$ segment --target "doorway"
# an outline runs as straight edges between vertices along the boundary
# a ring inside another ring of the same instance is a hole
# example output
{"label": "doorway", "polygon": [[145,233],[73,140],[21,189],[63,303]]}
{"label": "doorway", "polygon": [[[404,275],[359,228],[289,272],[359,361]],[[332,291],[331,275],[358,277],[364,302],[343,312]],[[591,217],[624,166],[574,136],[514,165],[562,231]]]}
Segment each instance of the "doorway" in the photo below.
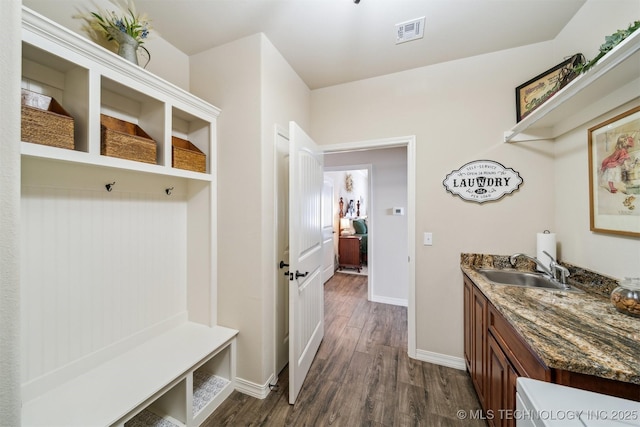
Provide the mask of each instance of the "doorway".
{"label": "doorway", "polygon": [[[333,255],[334,268],[343,273],[367,276],[369,271],[369,238],[371,234],[370,227],[372,221],[369,207],[371,203],[370,179],[372,166],[367,165],[331,166],[324,168],[324,177],[334,183],[331,198],[333,208],[331,214],[331,218],[333,233],[330,244]],[[336,156],[340,157],[340,154],[324,155],[331,162],[335,161]],[[349,250],[355,246],[357,250]]]}
{"label": "doorway", "polygon": [[[339,176],[347,178],[347,182],[343,181],[339,184],[342,188],[340,197],[348,201],[362,197],[364,210],[360,215],[347,212],[344,219],[347,237],[339,237],[338,252],[340,265],[347,268],[338,270],[347,273],[353,272],[353,250],[349,250],[356,243],[349,234],[356,232],[357,239],[367,239],[367,248],[361,256],[367,256],[369,278],[368,285],[368,301],[404,306],[408,306],[408,271],[406,266],[408,258],[407,171],[407,147],[384,147],[374,149],[333,153],[325,153],[325,171],[343,171]],[[367,172],[368,190],[363,197],[358,192],[356,185],[358,168],[366,168]],[[353,179],[353,187],[350,193],[345,188]],[[356,161],[367,162],[356,166]],[[356,224],[361,230],[354,230],[349,227],[356,228]],[[366,217],[359,221],[354,217]]]}
{"label": "doorway", "polygon": [[[406,183],[406,206],[401,206],[406,224],[404,228],[405,238],[402,254],[403,258],[398,271],[405,275],[406,291],[406,297],[391,297],[378,301],[383,303],[407,306],[407,327],[408,331],[407,350],[409,357],[416,358],[415,319],[415,143],[415,136],[402,137],[322,146],[325,154],[342,154],[351,153],[355,155],[363,156],[369,151],[380,150],[390,148],[403,148],[406,161],[406,168],[402,176],[397,178]],[[283,274],[278,270],[276,283],[275,320],[275,360],[274,373],[276,377],[288,361],[278,358],[278,354],[285,355],[277,350],[288,342],[288,331],[284,330],[288,316],[283,304],[285,296],[282,291],[287,286],[281,286]],[[282,203],[288,203],[288,196],[277,189],[277,210],[287,211]],[[373,289],[373,296],[370,300],[376,300],[375,288],[376,272],[369,269],[369,287]],[[288,142],[288,135],[280,129],[276,129],[276,145],[279,141],[285,146]],[[396,206],[385,206],[384,210],[386,219],[394,220],[392,212]],[[276,150],[276,164],[288,155],[288,147],[286,152]],[[371,240],[369,246],[369,258],[371,263],[375,262],[372,258],[377,251]],[[280,240],[283,235],[280,231],[284,229],[279,223],[276,228],[276,241]],[[280,182],[279,174],[287,172],[277,167],[276,182]],[[277,249],[278,256],[287,252],[288,248]],[[376,233],[375,224],[372,220],[372,233]],[[398,283],[397,276],[390,282]],[[389,239],[396,239],[398,235],[392,235]],[[372,165],[372,171],[376,169],[376,165]],[[376,182],[371,182],[370,187],[374,186]],[[350,164],[359,164],[355,160]],[[287,222],[289,218],[281,218]],[[282,217],[277,214],[276,219]],[[371,175],[370,180],[375,181]],[[372,194],[371,199],[376,199]],[[278,328],[284,329],[278,332]]]}
{"label": "doorway", "polygon": [[[376,152],[383,153],[378,150],[401,148],[403,152],[405,167],[404,171],[381,182],[376,181],[376,175],[379,168],[384,168],[373,163],[370,178],[370,188],[381,188],[386,192],[394,192],[393,179],[397,183],[401,181],[406,185],[406,206],[386,206],[383,202],[378,209],[380,216],[376,218],[376,209],[372,207],[369,214],[373,217],[371,223],[372,230],[369,245],[370,251],[369,256],[372,267],[369,271],[369,285],[372,296],[369,300],[390,304],[407,306],[407,352],[410,358],[416,358],[415,295],[415,191],[416,176],[415,153],[416,136],[407,136],[384,139],[345,143],[322,146],[325,154],[325,168],[334,166],[329,159],[332,154],[355,156],[345,161],[345,164],[356,164],[369,163],[365,155]],[[381,276],[383,269],[376,273],[376,265],[380,265],[382,261],[375,261],[379,257],[376,253],[377,248],[386,246],[375,244],[376,239],[385,242],[398,241],[399,233],[404,233],[403,248],[393,253],[401,255],[402,259],[397,261],[397,270],[389,272],[394,275],[390,280]],[[385,291],[378,292],[377,288],[388,290],[387,285],[392,287],[400,281],[406,282],[405,295],[384,295]],[[398,232],[389,221],[395,221],[401,218],[404,220],[404,224]],[[372,204],[377,201],[376,193],[371,193]],[[390,231],[389,235],[381,235],[383,231]],[[399,211],[395,208],[400,208],[401,215],[393,215]],[[398,279],[398,273],[403,274],[404,278]]]}

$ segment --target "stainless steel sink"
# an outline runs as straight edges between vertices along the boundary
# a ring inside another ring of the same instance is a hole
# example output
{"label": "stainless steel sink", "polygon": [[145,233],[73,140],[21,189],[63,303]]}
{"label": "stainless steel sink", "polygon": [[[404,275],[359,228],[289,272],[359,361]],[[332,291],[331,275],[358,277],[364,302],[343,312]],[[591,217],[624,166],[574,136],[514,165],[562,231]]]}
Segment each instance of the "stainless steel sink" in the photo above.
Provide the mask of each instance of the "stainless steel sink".
{"label": "stainless steel sink", "polygon": [[478,269],[478,272],[488,280],[494,284],[515,286],[553,290],[557,290],[569,292],[583,292],[582,290],[572,287],[565,288],[562,284],[547,277],[541,274],[507,269],[503,270],[499,269]]}

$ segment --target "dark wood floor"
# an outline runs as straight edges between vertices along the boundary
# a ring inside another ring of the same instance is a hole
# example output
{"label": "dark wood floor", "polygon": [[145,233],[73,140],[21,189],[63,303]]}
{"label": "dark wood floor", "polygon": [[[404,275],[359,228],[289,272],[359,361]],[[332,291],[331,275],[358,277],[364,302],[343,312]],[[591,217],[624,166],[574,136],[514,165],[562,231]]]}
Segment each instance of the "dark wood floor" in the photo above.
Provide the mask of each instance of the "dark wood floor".
{"label": "dark wood floor", "polygon": [[286,368],[280,375],[278,388],[262,400],[247,396],[236,391],[213,413],[203,426],[357,426],[362,425],[385,426],[485,426],[484,421],[461,419],[457,416],[458,410],[469,414],[480,407],[467,372],[409,359],[407,355],[407,308],[367,301],[367,277],[337,273],[325,286],[325,336],[295,405],[288,405],[288,377]]}

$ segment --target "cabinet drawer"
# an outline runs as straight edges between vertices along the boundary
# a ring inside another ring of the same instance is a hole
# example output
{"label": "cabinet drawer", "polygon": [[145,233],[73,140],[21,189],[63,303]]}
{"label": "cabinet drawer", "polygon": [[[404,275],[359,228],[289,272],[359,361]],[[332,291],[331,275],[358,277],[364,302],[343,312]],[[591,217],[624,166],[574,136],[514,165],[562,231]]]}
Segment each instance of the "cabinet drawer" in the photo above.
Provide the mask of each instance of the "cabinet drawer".
{"label": "cabinet drawer", "polygon": [[488,303],[488,327],[489,331],[500,345],[509,361],[517,371],[518,375],[545,381],[550,381],[551,377],[550,370],[538,357],[523,340],[520,336],[492,304]]}

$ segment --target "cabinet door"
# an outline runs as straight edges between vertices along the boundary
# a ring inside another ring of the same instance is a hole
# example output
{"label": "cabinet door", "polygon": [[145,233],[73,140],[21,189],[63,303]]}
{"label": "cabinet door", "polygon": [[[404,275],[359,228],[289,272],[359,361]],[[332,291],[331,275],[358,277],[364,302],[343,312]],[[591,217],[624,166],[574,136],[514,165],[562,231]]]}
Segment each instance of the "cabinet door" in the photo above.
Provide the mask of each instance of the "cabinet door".
{"label": "cabinet door", "polygon": [[339,248],[340,266],[359,267],[361,263],[360,260],[360,239],[353,237],[341,237],[339,240]]}
{"label": "cabinet door", "polygon": [[510,427],[516,427],[516,420],[514,416],[514,412],[516,408],[517,382],[518,374],[513,366],[508,362],[507,380],[506,385],[506,408],[508,412],[508,417],[506,420],[506,425]]}
{"label": "cabinet door", "polygon": [[464,320],[463,318],[464,334],[464,356],[467,370],[471,373],[472,338],[471,330],[473,317],[472,310],[472,302],[473,286],[465,275],[463,285],[463,312]]}
{"label": "cabinet door", "polygon": [[471,335],[471,376],[480,402],[484,407],[485,391],[485,376],[486,340],[487,335],[486,310],[487,300],[480,290],[473,286],[472,301],[472,312]]}
{"label": "cabinet door", "polygon": [[493,336],[488,334],[487,359],[487,377],[485,393],[485,402],[489,420],[489,424],[495,427],[508,427],[515,426],[515,421],[514,417],[517,374]]}

